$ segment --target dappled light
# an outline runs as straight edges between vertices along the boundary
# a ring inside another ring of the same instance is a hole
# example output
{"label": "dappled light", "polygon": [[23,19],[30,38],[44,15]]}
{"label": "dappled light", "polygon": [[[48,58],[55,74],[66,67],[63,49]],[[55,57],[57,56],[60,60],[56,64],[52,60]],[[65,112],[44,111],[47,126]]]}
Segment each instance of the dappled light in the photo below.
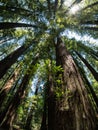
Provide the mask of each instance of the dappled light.
{"label": "dappled light", "polygon": [[80,5],[75,5],[70,9],[69,13],[71,14],[75,14],[74,15],[79,11],[82,9],[78,6]]}
{"label": "dappled light", "polygon": [[98,130],[98,0],[32,0],[1,0],[0,3],[0,130]]}

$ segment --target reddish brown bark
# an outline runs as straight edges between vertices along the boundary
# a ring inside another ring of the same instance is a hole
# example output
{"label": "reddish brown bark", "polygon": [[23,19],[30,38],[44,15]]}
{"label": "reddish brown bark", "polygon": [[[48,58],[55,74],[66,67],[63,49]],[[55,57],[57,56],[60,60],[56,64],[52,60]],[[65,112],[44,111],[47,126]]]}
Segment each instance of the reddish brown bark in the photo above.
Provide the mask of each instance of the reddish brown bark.
{"label": "reddish brown bark", "polygon": [[81,77],[79,73],[78,69],[71,56],[65,47],[65,46],[61,39],[59,38],[58,37],[56,48],[56,57],[57,65],[61,65],[64,71],[62,74],[62,83],[59,87],[61,88],[62,92],[63,92],[61,97],[57,99],[56,103],[55,122],[54,130],[95,130],[96,128],[96,117],[93,108],[90,103],[89,98]]}
{"label": "reddish brown bark", "polygon": [[16,112],[16,111],[18,107],[23,99],[25,95],[25,91],[27,86],[28,86],[29,81],[32,75],[30,74],[33,74],[29,72],[33,72],[29,70],[31,70],[33,65],[35,65],[38,59],[39,55],[36,55],[34,62],[33,60],[29,68],[28,69],[26,74],[25,74],[19,87],[12,99],[12,101],[11,99],[7,107],[4,112],[0,115],[0,119],[1,127],[6,128],[9,130],[11,128]]}
{"label": "reddish brown bark", "polygon": [[14,73],[6,83],[0,92],[0,106],[2,106],[2,104],[4,101],[7,95],[7,94],[16,80],[18,75],[18,70],[17,72],[15,71]]}

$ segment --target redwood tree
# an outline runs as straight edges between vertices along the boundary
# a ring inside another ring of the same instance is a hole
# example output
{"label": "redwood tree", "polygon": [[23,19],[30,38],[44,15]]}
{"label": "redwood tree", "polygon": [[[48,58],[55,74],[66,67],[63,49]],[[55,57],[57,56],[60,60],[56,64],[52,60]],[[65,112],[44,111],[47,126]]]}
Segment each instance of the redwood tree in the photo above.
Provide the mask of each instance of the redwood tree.
{"label": "redwood tree", "polygon": [[96,80],[97,82],[98,80],[98,72],[96,72],[94,68],[89,64],[87,60],[82,57],[77,51],[75,51],[76,53],[86,66],[91,72]]}
{"label": "redwood tree", "polygon": [[0,79],[4,76],[7,71],[16,61],[27,49],[32,45],[30,44],[26,45],[24,45],[20,47],[11,53],[2,60],[0,62]]}
{"label": "redwood tree", "polygon": [[63,68],[64,72],[60,74],[62,74],[61,82],[60,86],[56,86],[59,87],[60,87],[62,93],[61,97],[58,98],[56,102],[55,120],[54,129],[55,130],[91,130],[95,130],[96,128],[96,117],[93,108],[93,106],[91,106],[90,100],[88,96],[87,91],[84,85],[78,69],[70,54],[67,50],[63,42],[62,42],[61,38],[57,38],[56,51],[56,57],[57,67],[59,64]]}
{"label": "redwood tree", "polygon": [[[40,60],[37,61],[41,66],[45,60],[50,58],[48,53],[51,55],[51,59],[55,61],[55,65],[50,67],[49,74],[45,73],[45,80],[42,81],[43,84],[47,82],[47,93],[45,102],[43,115],[42,122],[42,129],[46,129],[46,123],[49,130],[93,130],[97,129],[96,126],[95,106],[92,106],[92,101],[96,101],[96,106],[98,105],[97,92],[97,82],[89,76],[90,81],[93,87],[91,88],[89,87],[89,94],[85,87],[85,84],[89,84],[86,80],[84,85],[84,83],[80,75],[78,65],[76,65],[69,51],[78,50],[79,53],[84,52],[88,60],[80,58],[80,60],[84,61],[86,65],[96,77],[96,80],[98,80],[97,75],[98,75],[87,61],[90,61],[90,64],[93,60],[97,69],[98,61],[97,63],[98,55],[98,47],[91,43],[97,43],[98,32],[98,0],[91,1],[87,0],[71,0],[70,2],[67,0],[33,0],[33,2],[30,0],[12,0],[8,1],[2,0],[0,3],[0,21],[0,29],[1,37],[0,35],[1,43],[0,47],[2,47],[0,54],[1,61],[0,62],[0,80],[0,85],[2,85],[4,81],[6,81],[8,74],[11,73],[14,65],[17,61],[22,61],[22,57],[26,58],[26,62],[22,62],[20,69],[23,68],[21,73],[10,94],[11,98],[8,97],[8,101],[6,99],[7,105],[4,106],[5,110],[0,114],[0,122],[2,126],[8,129],[12,124],[15,117],[16,111],[22,100],[25,94],[26,87],[28,86],[29,81],[33,75],[32,63],[31,57],[35,58],[35,53],[39,53],[41,50]],[[18,39],[18,44],[20,47],[16,51],[12,45],[16,41],[11,40],[11,44],[9,44],[10,38],[14,39]],[[33,38],[38,41],[39,45],[26,44],[25,41],[32,41]],[[58,34],[62,35],[63,40],[67,39],[66,46],[58,36]],[[32,119],[32,115],[30,112],[30,119],[28,125],[30,125]],[[89,44],[89,47],[85,46],[83,47],[82,43],[86,45]],[[79,37],[81,42],[76,43]],[[10,50],[6,48],[11,48],[12,53],[8,52]],[[49,52],[45,49],[51,47]],[[91,89],[95,87],[96,93]],[[52,70],[54,70],[53,66],[57,69],[56,72]],[[46,106],[47,108],[47,118],[46,115]],[[56,43],[54,48],[54,41],[57,42]],[[77,57],[75,53],[75,60]],[[21,46],[24,43],[26,45]],[[92,95],[92,100],[90,99]],[[38,68],[39,74],[40,72]],[[44,75],[42,72],[42,76]],[[40,90],[44,91],[43,89]]]}
{"label": "redwood tree", "polygon": [[10,130],[12,127],[13,122],[15,118],[16,112],[16,111],[22,100],[25,96],[25,91],[27,86],[28,86],[30,78],[32,77],[32,65],[33,67],[36,63],[38,59],[39,55],[38,54],[35,56],[35,60],[33,61],[32,62],[28,69],[27,70],[27,71],[23,78],[21,83],[18,88],[15,94],[12,98],[8,104],[7,108],[5,108],[5,110],[1,113],[0,117],[0,121],[1,127],[5,128]]}

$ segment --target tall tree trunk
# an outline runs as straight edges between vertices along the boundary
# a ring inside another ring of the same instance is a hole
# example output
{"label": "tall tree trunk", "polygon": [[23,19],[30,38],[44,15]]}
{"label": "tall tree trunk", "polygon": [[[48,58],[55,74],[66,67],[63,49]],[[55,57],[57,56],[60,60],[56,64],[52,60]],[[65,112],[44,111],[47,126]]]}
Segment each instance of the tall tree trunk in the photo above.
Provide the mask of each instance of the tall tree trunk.
{"label": "tall tree trunk", "polygon": [[47,107],[46,102],[45,100],[44,105],[44,109],[43,107],[44,111],[43,109],[42,121],[40,130],[47,130],[47,126],[46,121],[47,114],[46,110],[47,112],[46,105]]}
{"label": "tall tree trunk", "polygon": [[89,64],[87,60],[82,57],[77,51],[75,51],[76,53],[83,62],[91,72],[96,80],[97,82],[98,80],[98,72],[96,72],[94,68]]}
{"label": "tall tree trunk", "polygon": [[[17,13],[19,15],[23,14],[22,15],[24,14],[22,13],[30,15],[31,13],[31,16],[34,12],[33,11],[22,8],[19,8],[14,6],[6,5],[7,6],[3,5],[0,5],[0,11],[8,11],[10,13],[15,13],[13,14]],[[20,13],[19,14],[19,12],[20,12]]]}
{"label": "tall tree trunk", "polygon": [[91,93],[94,100],[96,104],[97,108],[97,113],[98,111],[98,98],[92,86],[89,82],[87,78],[86,77],[85,75],[84,79],[88,86],[90,93]]}
{"label": "tall tree trunk", "polygon": [[2,90],[1,88],[0,95],[0,106],[1,108],[2,104],[4,101],[7,95],[7,94],[16,80],[18,75],[18,72],[15,71],[14,73],[6,83],[3,88]]}
{"label": "tall tree trunk", "polygon": [[48,67],[49,71],[48,78],[47,90],[47,94],[48,98],[47,96],[48,106],[48,130],[54,130],[54,126],[55,116],[55,97],[54,86],[53,79],[51,71],[52,67],[51,69],[51,64],[49,64],[49,69]]}
{"label": "tall tree trunk", "polygon": [[36,27],[36,25],[27,24],[23,23],[15,23],[3,22],[4,23],[0,22],[0,30],[3,29],[15,28],[20,27]]}
{"label": "tall tree trunk", "polygon": [[98,60],[98,52],[97,52],[88,46],[83,44],[79,44],[79,47],[83,49],[84,51],[85,49],[85,52],[90,54],[94,59]]}
{"label": "tall tree trunk", "polygon": [[50,0],[47,0],[48,8],[49,12],[50,10],[51,5],[50,4]]}
{"label": "tall tree trunk", "polygon": [[54,11],[56,13],[58,6],[58,0],[55,0]]}
{"label": "tall tree trunk", "polygon": [[92,25],[90,24],[94,25],[98,25],[98,20],[90,21],[89,20],[87,21],[81,22],[81,24],[88,25],[86,24]]}
{"label": "tall tree trunk", "polygon": [[1,114],[0,119],[1,127],[6,128],[9,130],[11,128],[13,120],[14,120],[15,114],[16,111],[22,100],[25,95],[25,90],[27,86],[29,80],[29,76],[30,75],[26,74],[23,79],[21,84],[20,84],[19,88],[14,96],[10,102],[6,110]]}
{"label": "tall tree trunk", "polygon": [[42,120],[40,130],[47,130],[47,86],[45,86],[44,98],[44,102],[43,111]]}
{"label": "tall tree trunk", "polygon": [[87,87],[86,87],[91,96],[89,97],[94,98],[92,99],[94,103],[95,102],[94,104],[97,112],[98,112],[98,98],[95,92],[93,87],[88,80],[85,74],[85,72],[83,68],[79,63],[80,62],[76,62],[78,61],[74,58],[74,60],[76,64],[77,65],[79,70],[84,82],[85,83]]}
{"label": "tall tree trunk", "polygon": [[57,99],[56,104],[55,121],[55,123],[54,130],[95,130],[96,128],[96,119],[94,111],[89,100],[89,98],[87,94],[86,90],[81,77],[77,68],[77,67],[74,62],[71,56],[65,47],[64,43],[61,42],[63,41],[59,38],[57,39],[56,50],[56,59],[57,65],[61,65],[64,71],[63,73],[62,71],[62,84],[58,87],[61,89],[61,93],[62,93],[61,97]]}
{"label": "tall tree trunk", "polygon": [[[24,128],[27,130],[32,130],[31,122],[32,123],[33,116],[35,109],[34,110],[34,105],[33,102],[29,112],[27,116],[26,123]],[[36,86],[35,95],[36,97],[38,95],[38,91],[40,80],[38,80],[38,82]]]}
{"label": "tall tree trunk", "polygon": [[31,123],[33,117],[34,111],[34,109],[31,105],[31,108],[28,114],[27,120],[26,121],[25,130],[32,130]]}
{"label": "tall tree trunk", "polygon": [[0,62],[0,79],[4,76],[7,71],[16,61],[19,57],[20,56],[29,48],[31,44],[27,45],[24,45],[19,48],[10,54],[2,60]]}
{"label": "tall tree trunk", "polygon": [[10,102],[8,106],[5,110],[0,116],[0,119],[1,127],[6,128],[9,130],[11,128],[16,112],[16,111],[21,102],[25,95],[25,91],[28,84],[31,76],[33,76],[30,74],[32,74],[30,70],[32,70],[32,66],[35,65],[38,59],[39,55],[37,55],[36,57],[35,55],[35,60],[33,61],[32,62],[30,66],[27,71],[27,72],[24,76],[20,85],[14,96]]}

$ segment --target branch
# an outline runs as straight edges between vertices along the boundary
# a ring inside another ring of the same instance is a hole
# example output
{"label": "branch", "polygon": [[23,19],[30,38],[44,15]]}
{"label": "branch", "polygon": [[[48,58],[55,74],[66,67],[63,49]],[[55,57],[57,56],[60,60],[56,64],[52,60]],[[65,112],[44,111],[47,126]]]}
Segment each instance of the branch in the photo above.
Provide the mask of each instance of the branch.
{"label": "branch", "polygon": [[98,3],[98,2],[96,2],[94,3],[89,5],[82,9],[83,10],[85,10],[92,7],[97,5]]}
{"label": "branch", "polygon": [[91,30],[96,31],[98,31],[98,27],[90,27],[82,26],[81,29]]}
{"label": "branch", "polygon": [[0,30],[3,29],[15,28],[20,27],[31,27],[36,28],[38,26],[35,25],[22,23],[14,23],[4,22],[0,22]]}
{"label": "branch", "polygon": [[50,12],[50,0],[47,0],[48,8]]}
{"label": "branch", "polygon": [[98,24],[98,20],[93,20],[95,21],[89,21],[81,22],[81,24]]}

